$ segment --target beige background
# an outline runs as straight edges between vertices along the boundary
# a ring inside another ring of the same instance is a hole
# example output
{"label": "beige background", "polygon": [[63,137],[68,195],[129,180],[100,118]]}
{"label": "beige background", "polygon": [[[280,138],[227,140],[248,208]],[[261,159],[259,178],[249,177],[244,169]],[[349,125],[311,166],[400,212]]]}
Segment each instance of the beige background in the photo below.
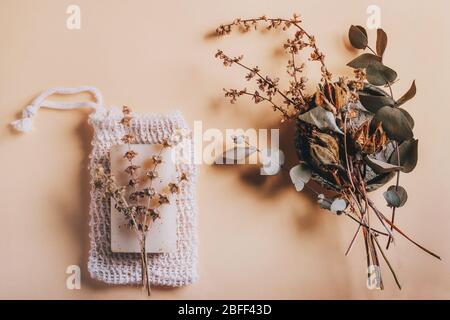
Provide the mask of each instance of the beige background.
{"label": "beige background", "polygon": [[[235,54],[245,53],[249,64],[259,64],[266,73],[284,75],[285,58],[278,49],[285,37],[281,33],[240,35],[217,39],[208,35],[217,25],[237,17],[257,16],[264,13],[276,16],[290,16],[294,12],[302,13],[306,28],[317,36],[319,45],[326,54],[329,68],[336,74],[351,74],[345,64],[356,55],[344,42],[349,24],[365,24],[367,6],[376,2],[382,9],[382,25],[390,37],[385,61],[398,71],[401,80],[394,88],[398,96],[404,92],[413,79],[417,79],[418,95],[407,107],[416,120],[415,134],[420,140],[420,161],[415,172],[401,179],[411,199],[398,213],[398,223],[424,245],[440,253],[444,260],[440,263],[400,238],[389,254],[404,286],[402,292],[396,289],[388,271],[384,269],[386,290],[382,292],[368,291],[365,284],[365,258],[362,243],[358,242],[348,258],[343,255],[355,229],[355,224],[344,217],[336,217],[319,210],[307,193],[296,194],[285,178],[256,179],[249,173],[253,168],[222,168],[202,166],[198,189],[199,219],[199,282],[189,287],[174,289],[155,289],[154,298],[168,299],[191,298],[341,298],[345,299],[380,298],[450,298],[450,278],[448,260],[450,256],[450,218],[448,200],[450,193],[448,120],[450,113],[448,104],[449,42],[448,1],[285,1],[261,0],[194,1],[44,0],[0,0],[0,150],[1,154],[0,183],[0,298],[129,299],[146,298],[139,289],[131,287],[111,287],[91,280],[86,269],[88,246],[88,189],[87,160],[92,132],[86,124],[88,110],[68,112],[42,110],[36,118],[36,131],[26,135],[15,134],[6,126],[29,101],[46,88],[56,86],[96,85],[103,93],[107,104],[128,104],[138,111],[168,112],[178,105],[191,125],[194,120],[203,120],[204,128],[264,127],[277,125],[277,116],[263,105],[255,106],[245,100],[233,107],[222,99],[222,87],[240,87],[245,85],[242,71],[225,69],[212,57],[218,47]],[[82,9],[82,29],[77,31],[66,30],[66,7],[74,2]],[[82,272],[82,290],[66,290],[66,266],[80,265]],[[377,192],[372,196],[383,207],[382,192]],[[285,132],[283,144],[291,147],[289,132]],[[308,68],[308,77],[314,79],[315,68]]]}

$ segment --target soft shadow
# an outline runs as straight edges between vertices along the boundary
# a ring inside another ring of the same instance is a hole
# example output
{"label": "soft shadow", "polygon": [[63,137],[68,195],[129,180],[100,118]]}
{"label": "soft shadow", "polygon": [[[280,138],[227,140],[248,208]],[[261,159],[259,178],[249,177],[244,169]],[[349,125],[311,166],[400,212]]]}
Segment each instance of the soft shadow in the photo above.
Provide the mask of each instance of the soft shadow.
{"label": "soft shadow", "polygon": [[347,35],[342,35],[341,40],[340,42],[339,40],[339,45],[343,44],[346,50],[356,55],[359,51],[359,50],[354,48],[351,44],[349,40]]}
{"label": "soft shadow", "polygon": [[[224,171],[231,174],[237,174],[244,185],[248,186],[253,196],[262,201],[273,200],[286,196],[286,191],[290,191],[295,192],[289,173],[289,169],[298,164],[299,160],[295,144],[296,134],[296,125],[295,121],[280,123],[280,117],[274,112],[270,117],[270,121],[264,120],[255,121],[250,127],[256,129],[260,128],[267,129],[270,133],[270,129],[279,129],[279,148],[283,151],[285,159],[283,168],[277,175],[271,176],[261,175],[260,171],[261,165],[250,164],[236,165],[213,165],[213,169]],[[317,199],[317,192],[322,193],[329,197],[333,196],[333,192],[327,191],[314,181],[310,181],[302,191],[296,194],[300,202],[309,207],[298,216],[299,228],[303,231],[316,228],[321,222],[324,215],[320,208],[316,205]],[[210,107],[213,112],[218,115],[225,115],[220,111],[225,110],[228,116],[235,118],[242,117],[247,117],[257,118],[248,111],[248,105],[242,100],[231,106],[225,98],[211,98]],[[268,138],[270,143],[270,134]]]}

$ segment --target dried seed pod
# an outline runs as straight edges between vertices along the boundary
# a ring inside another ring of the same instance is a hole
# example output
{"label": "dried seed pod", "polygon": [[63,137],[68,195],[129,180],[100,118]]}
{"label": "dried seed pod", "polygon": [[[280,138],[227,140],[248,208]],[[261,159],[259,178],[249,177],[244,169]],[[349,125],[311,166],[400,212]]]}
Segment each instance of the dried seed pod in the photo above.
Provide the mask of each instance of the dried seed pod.
{"label": "dried seed pod", "polygon": [[145,196],[150,197],[154,197],[156,194],[156,192],[154,188],[145,188],[142,190]]}
{"label": "dried seed pod", "polygon": [[174,183],[169,183],[168,188],[169,186],[169,189],[172,194],[176,194],[180,192],[180,189],[178,184]]}
{"label": "dried seed pod", "polygon": [[126,144],[128,144],[132,143],[134,139],[134,135],[130,134],[125,134],[121,139],[122,142]]}
{"label": "dried seed pod", "polygon": [[342,168],[339,155],[339,147],[338,143],[334,137],[328,134],[320,132],[313,130],[309,139],[308,153],[314,167],[324,172],[331,173],[335,172],[336,168]]}
{"label": "dried seed pod", "polygon": [[159,194],[158,197],[158,203],[161,205],[165,204],[169,204],[170,202],[167,196],[162,194]]}
{"label": "dried seed pod", "polygon": [[147,215],[149,215],[154,222],[155,220],[160,218],[160,213],[158,209],[154,208],[149,208],[147,211]]}
{"label": "dried seed pod", "polygon": [[131,116],[125,116],[121,119],[120,123],[126,127],[130,127],[132,118]]}
{"label": "dried seed pod", "polygon": [[131,113],[131,109],[127,106],[124,105],[122,108],[122,113],[125,115],[129,115]]}
{"label": "dried seed pod", "polygon": [[367,120],[352,134],[352,138],[354,142],[356,149],[366,154],[373,154],[381,150],[385,145],[387,141],[387,137],[382,127],[381,121],[380,123],[379,121],[373,133],[370,133],[370,126],[371,120]]}
{"label": "dried seed pod", "polygon": [[157,156],[152,156],[151,161],[152,159],[153,164],[157,165],[158,164],[162,163],[162,157],[159,155],[155,155]]}
{"label": "dried seed pod", "polygon": [[180,182],[184,181],[188,181],[189,178],[186,172],[182,172],[179,177],[178,179]]}
{"label": "dried seed pod", "polygon": [[130,150],[126,152],[124,156],[124,158],[128,159],[126,160],[131,160],[135,158],[138,154],[138,153],[133,150]]}
{"label": "dried seed pod", "polygon": [[147,177],[151,180],[158,178],[159,176],[158,172],[154,170],[149,170],[151,171],[148,171],[146,175],[147,175]]}
{"label": "dried seed pod", "polygon": [[136,186],[138,183],[139,182],[138,179],[130,179],[128,183],[129,186],[132,187]]}
{"label": "dried seed pod", "polygon": [[128,166],[125,170],[126,173],[130,175],[134,175],[134,173],[141,167],[136,165],[135,165],[132,165]]}

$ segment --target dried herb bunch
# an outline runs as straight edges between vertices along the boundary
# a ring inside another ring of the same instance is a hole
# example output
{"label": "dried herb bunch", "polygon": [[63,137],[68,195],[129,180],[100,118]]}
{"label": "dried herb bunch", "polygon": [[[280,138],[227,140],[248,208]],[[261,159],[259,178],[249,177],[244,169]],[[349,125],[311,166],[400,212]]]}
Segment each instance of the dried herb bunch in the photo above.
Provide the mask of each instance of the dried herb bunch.
{"label": "dried herb bunch", "polygon": [[[111,197],[114,201],[114,205],[118,212],[124,216],[127,222],[127,226],[135,231],[141,250],[140,250],[142,273],[142,287],[147,290],[149,296],[151,292],[149,275],[148,271],[149,267],[146,246],[146,242],[149,230],[153,222],[160,218],[160,208],[165,205],[170,203],[170,194],[179,194],[181,185],[186,182],[188,178],[186,173],[181,172],[177,180],[169,183],[158,192],[153,186],[153,181],[159,177],[158,172],[158,167],[162,162],[162,155],[163,151],[176,145],[182,141],[185,137],[185,133],[181,131],[177,132],[171,137],[162,141],[161,148],[157,154],[150,157],[152,164],[151,169],[145,172],[141,166],[137,165],[134,160],[138,154],[133,148],[133,142],[136,140],[131,127],[133,119],[132,113],[129,107],[124,106],[122,112],[124,117],[120,120],[120,124],[125,128],[125,134],[121,140],[127,146],[127,150],[123,156],[128,163],[125,172],[128,177],[128,183],[125,185],[120,185],[116,182],[116,178],[104,166],[100,165],[95,169],[94,185],[96,189],[104,193],[105,198]],[[140,188],[141,183],[148,181],[146,188]]]}
{"label": "dried herb bunch", "polygon": [[[252,29],[281,29],[285,31],[294,30],[283,46],[289,58],[286,67],[289,83],[286,89],[281,89],[279,78],[263,74],[258,66],[248,66],[243,63],[243,56],[231,57],[219,49],[215,56],[227,67],[236,65],[247,71],[246,81],[256,80],[257,90],[237,89],[224,89],[226,97],[233,103],[242,96],[250,96],[255,103],[266,102],[276,111],[281,112],[282,122],[288,122],[296,126],[298,132],[295,145],[300,160],[299,164],[289,170],[291,178],[298,192],[307,187],[317,193],[319,206],[337,214],[343,214],[358,224],[356,231],[345,254],[349,253],[358,235],[361,234],[365,245],[368,271],[374,266],[380,269],[380,254],[392,273],[396,284],[401,288],[399,281],[384,251],[379,239],[383,236],[387,239],[386,250],[394,240],[394,231],[434,257],[441,258],[416,242],[394,224],[396,209],[403,206],[407,199],[407,192],[400,184],[400,173],[410,173],[417,165],[418,143],[413,134],[414,119],[402,106],[415,96],[416,90],[415,81],[405,94],[398,99],[394,98],[392,86],[397,81],[397,73],[382,62],[387,43],[387,34],[381,29],[377,29],[376,50],[369,47],[367,30],[360,26],[350,26],[348,39],[354,48],[368,50],[347,64],[355,73],[353,80],[340,76],[336,81],[326,67],[324,54],[318,49],[315,38],[304,30],[298,14],[289,19],[263,17],[248,19],[237,19],[231,23],[221,25],[215,30],[219,36],[227,35],[234,31],[248,32]],[[305,64],[299,62],[298,53],[303,50],[310,50],[309,60],[320,63],[322,76],[315,92],[306,92],[307,77],[303,76]],[[392,211],[391,219],[381,212],[368,196],[368,192],[380,188],[396,175],[396,180],[383,195]],[[334,191],[335,196],[329,199],[305,183],[313,179],[327,189]],[[380,276],[377,287],[383,290],[383,283]]]}

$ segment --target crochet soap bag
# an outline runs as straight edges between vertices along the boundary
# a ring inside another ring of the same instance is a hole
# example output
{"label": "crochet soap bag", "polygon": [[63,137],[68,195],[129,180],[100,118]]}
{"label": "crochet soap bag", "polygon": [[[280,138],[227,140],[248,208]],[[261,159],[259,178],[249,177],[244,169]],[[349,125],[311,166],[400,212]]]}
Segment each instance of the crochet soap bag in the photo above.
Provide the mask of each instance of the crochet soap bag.
{"label": "crochet soap bag", "polygon": [[[141,282],[141,260],[139,254],[133,253],[117,253],[111,251],[111,220],[110,201],[104,194],[93,187],[92,179],[95,168],[100,164],[106,167],[110,166],[109,152],[111,147],[124,143],[120,140],[124,134],[124,128],[120,123],[121,113],[117,107],[104,108],[101,94],[96,88],[88,86],[73,88],[53,88],[44,92],[39,96],[23,111],[22,118],[13,122],[12,126],[16,129],[23,132],[30,131],[33,126],[33,119],[40,107],[55,109],[74,109],[88,106],[96,111],[89,115],[89,122],[94,130],[89,168],[91,176],[90,229],[90,249],[88,261],[88,270],[93,278],[111,284],[137,284]],[[177,164],[177,169],[181,169],[189,175],[190,179],[181,189],[176,201],[177,212],[176,219],[176,251],[168,253],[149,253],[149,270],[150,280],[153,285],[176,286],[181,286],[193,283],[197,277],[197,225],[196,220],[197,216],[195,192],[197,168],[192,162]],[[177,130],[190,130],[179,111],[165,115],[159,114],[135,114],[131,126],[137,144],[160,144],[164,139],[168,139]],[[82,92],[91,92],[96,102],[60,102],[45,100],[52,94],[76,94]]]}

